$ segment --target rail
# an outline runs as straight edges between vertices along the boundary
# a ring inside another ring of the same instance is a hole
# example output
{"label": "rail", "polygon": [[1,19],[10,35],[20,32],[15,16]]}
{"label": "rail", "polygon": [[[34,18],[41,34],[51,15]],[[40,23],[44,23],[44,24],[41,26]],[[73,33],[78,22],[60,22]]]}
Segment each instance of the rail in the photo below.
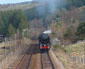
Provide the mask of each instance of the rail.
{"label": "rail", "polygon": [[48,52],[45,52],[41,53],[41,61],[42,69],[55,69],[55,68],[52,62]]}

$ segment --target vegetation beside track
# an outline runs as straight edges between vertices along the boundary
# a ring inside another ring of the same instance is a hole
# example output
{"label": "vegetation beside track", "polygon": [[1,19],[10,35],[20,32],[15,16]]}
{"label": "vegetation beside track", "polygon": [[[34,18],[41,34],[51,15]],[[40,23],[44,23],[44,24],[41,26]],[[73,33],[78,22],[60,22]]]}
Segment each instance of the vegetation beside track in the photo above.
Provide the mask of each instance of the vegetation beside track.
{"label": "vegetation beside track", "polygon": [[[30,40],[27,38],[22,38],[22,39],[18,41],[18,39],[15,44],[11,44],[11,41],[10,44],[10,49],[0,49],[0,64],[1,68],[0,66],[1,69],[6,69],[10,68],[13,69],[14,63],[18,61],[17,60],[20,56],[22,54],[27,50],[30,44]],[[5,64],[5,68],[4,66]]]}
{"label": "vegetation beside track", "polygon": [[85,42],[79,42],[79,43],[67,46],[66,45],[66,49],[65,47],[67,53],[70,54],[74,54],[72,53],[79,55],[84,55],[85,51]]}
{"label": "vegetation beside track", "polygon": [[[64,47],[57,45],[53,46],[53,50],[56,56],[59,60],[61,62],[62,62],[66,69],[84,69],[85,62],[84,64],[85,61],[81,60],[84,59],[85,59],[84,56],[85,52],[84,54],[85,50],[85,42],[79,42],[79,43],[71,45]],[[83,62],[82,63],[82,61],[83,61]]]}

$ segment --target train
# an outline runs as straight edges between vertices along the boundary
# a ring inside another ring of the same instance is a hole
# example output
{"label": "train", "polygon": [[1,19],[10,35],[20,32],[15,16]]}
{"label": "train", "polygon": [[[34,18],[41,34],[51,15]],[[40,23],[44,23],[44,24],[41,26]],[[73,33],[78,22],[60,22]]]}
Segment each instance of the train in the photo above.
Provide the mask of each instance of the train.
{"label": "train", "polygon": [[49,51],[51,47],[50,38],[48,35],[49,34],[41,34],[38,39],[39,41],[39,47],[40,51]]}

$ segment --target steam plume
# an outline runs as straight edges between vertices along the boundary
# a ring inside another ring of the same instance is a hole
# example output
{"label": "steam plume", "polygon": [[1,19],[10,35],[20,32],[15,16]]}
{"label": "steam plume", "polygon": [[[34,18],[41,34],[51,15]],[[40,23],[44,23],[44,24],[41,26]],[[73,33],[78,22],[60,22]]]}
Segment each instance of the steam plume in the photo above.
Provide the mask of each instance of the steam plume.
{"label": "steam plume", "polygon": [[[49,11],[52,13],[53,13],[57,10],[60,9],[58,8],[66,4],[66,0],[32,0],[35,1],[42,3],[46,3],[48,6]],[[45,8],[41,8],[41,9],[38,8],[39,13],[40,11],[43,12],[45,11]]]}

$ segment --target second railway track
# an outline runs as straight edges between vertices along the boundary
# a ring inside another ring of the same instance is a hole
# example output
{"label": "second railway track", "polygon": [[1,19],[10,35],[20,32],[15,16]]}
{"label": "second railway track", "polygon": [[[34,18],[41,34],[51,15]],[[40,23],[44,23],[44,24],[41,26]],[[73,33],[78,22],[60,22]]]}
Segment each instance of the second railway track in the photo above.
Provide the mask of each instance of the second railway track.
{"label": "second railway track", "polygon": [[34,51],[34,47],[35,46],[31,45],[27,52],[24,54],[20,62],[16,68],[17,69],[30,69],[30,63],[31,65],[32,56]]}

